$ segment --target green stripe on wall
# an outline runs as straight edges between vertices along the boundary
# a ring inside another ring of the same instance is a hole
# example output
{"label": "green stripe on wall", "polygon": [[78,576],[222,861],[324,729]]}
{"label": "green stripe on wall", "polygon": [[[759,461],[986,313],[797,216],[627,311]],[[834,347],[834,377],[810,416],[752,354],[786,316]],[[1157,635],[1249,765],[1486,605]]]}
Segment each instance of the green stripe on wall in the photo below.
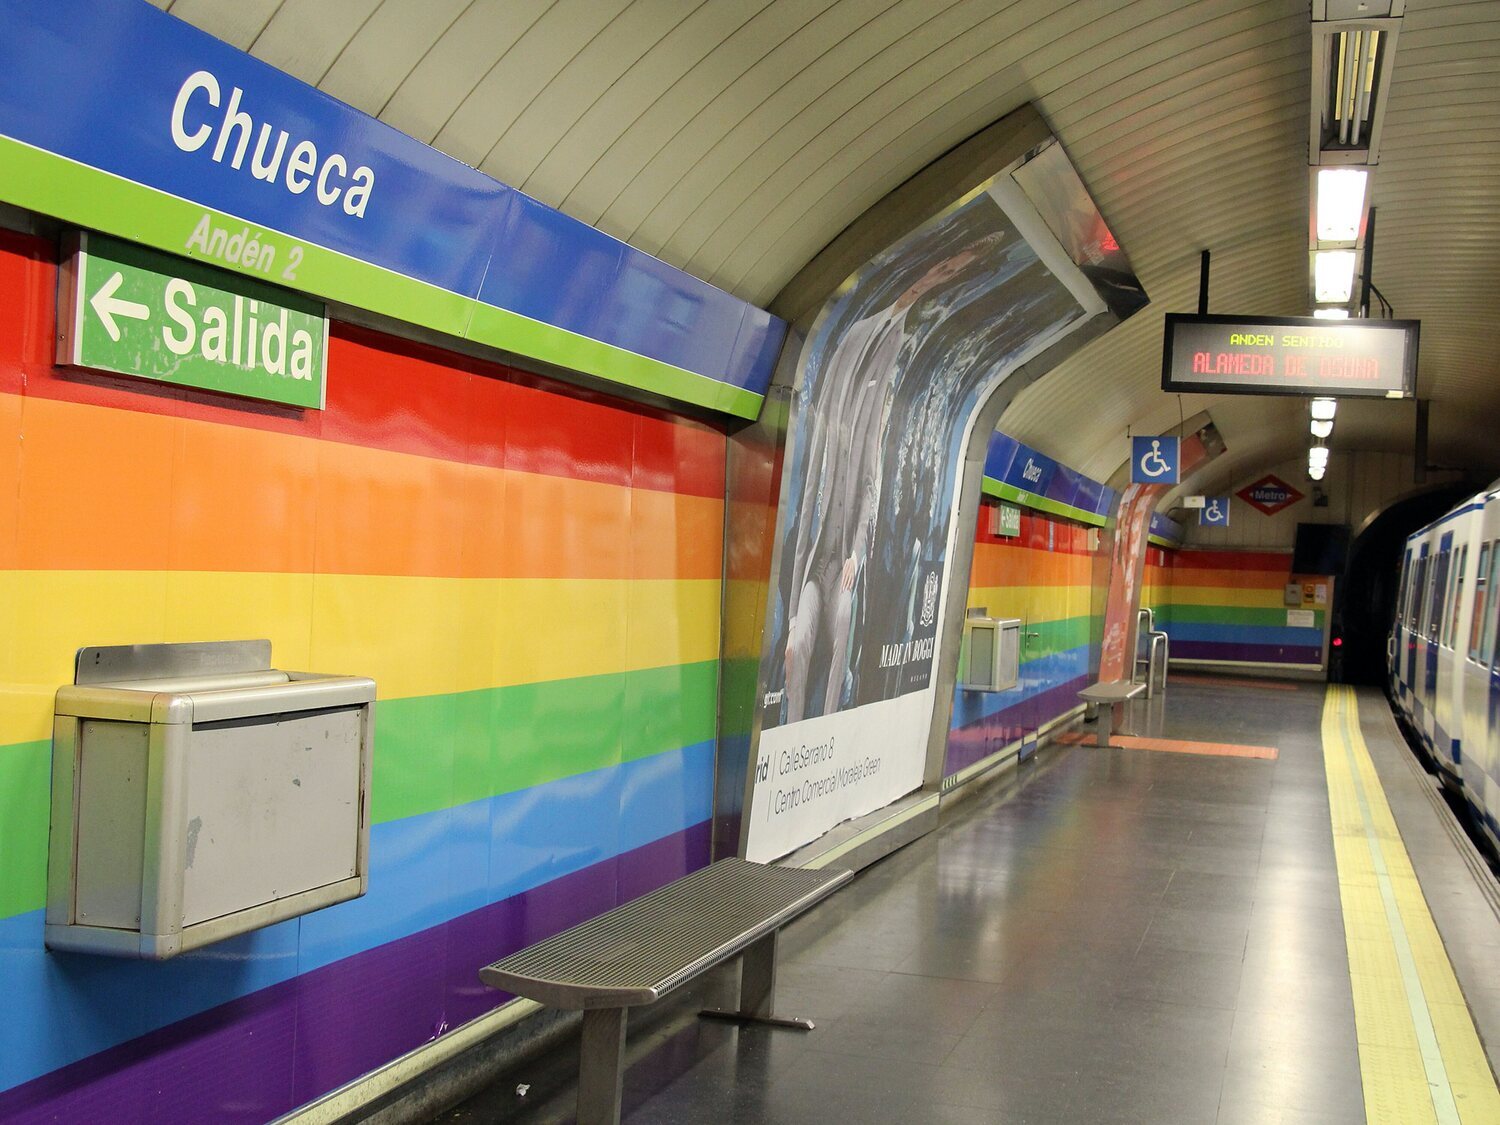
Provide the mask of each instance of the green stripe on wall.
{"label": "green stripe on wall", "polygon": [[[0,199],[26,209],[288,287],[461,338],[468,338],[525,357],[564,367],[611,382],[748,419],[756,418],[762,397],[744,389],[463,296],[349,256],[124,179],[123,178],[0,135]],[[275,265],[270,274],[186,250],[194,229],[204,217],[235,230],[246,225],[257,233],[261,245],[275,248]],[[305,252],[294,278],[286,279],[278,273],[295,245]]]}
{"label": "green stripe on wall", "polygon": [[[454,694],[380,701],[376,709],[371,820],[381,823],[461,805],[707,741],[716,737],[717,660],[692,664]],[[0,746],[0,918],[44,906],[50,790],[51,742],[42,741]]]}
{"label": "green stripe on wall", "polygon": [[1024,623],[1023,632],[1034,632],[1040,635],[1034,638],[1022,637],[1020,655],[1022,663],[1086,645],[1090,642],[1090,630],[1091,618],[1087,615],[1049,621]]}
{"label": "green stripe on wall", "polygon": [[1036,510],[1057,515],[1097,527],[1108,527],[1112,517],[1103,516],[1032,493],[1023,491],[1005,482],[987,476],[982,478],[982,493]]}
{"label": "green stripe on wall", "polygon": [[[1170,603],[1155,610],[1158,619],[1176,623],[1287,627],[1287,609],[1221,606]],[[1323,628],[1325,610],[1314,610],[1316,628]]]}
{"label": "green stripe on wall", "polygon": [[0,918],[36,909],[45,903],[47,837],[50,817],[50,740],[0,746],[0,877]]}

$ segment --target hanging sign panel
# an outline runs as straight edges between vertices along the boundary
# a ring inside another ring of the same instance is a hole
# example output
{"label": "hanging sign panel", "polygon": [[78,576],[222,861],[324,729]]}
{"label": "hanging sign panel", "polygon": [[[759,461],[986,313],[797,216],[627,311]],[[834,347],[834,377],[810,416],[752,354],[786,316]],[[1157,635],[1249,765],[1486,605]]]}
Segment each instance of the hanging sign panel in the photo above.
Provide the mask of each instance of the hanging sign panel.
{"label": "hanging sign panel", "polygon": [[323,408],[328,325],[321,302],[224,271],[97,234],[82,233],[64,269],[58,327],[59,363],[312,409]]}
{"label": "hanging sign panel", "polygon": [[1138,484],[1176,484],[1179,480],[1180,448],[1178,438],[1165,436],[1132,438],[1132,467],[1131,482]]}
{"label": "hanging sign panel", "polygon": [[1229,496],[1222,496],[1206,497],[1204,505],[1199,509],[1199,526],[1210,527],[1228,527],[1230,521]]}
{"label": "hanging sign panel", "polygon": [[1163,391],[1244,394],[1275,394],[1407,398],[1414,396],[1420,321],[1408,320],[1361,320],[1333,321],[1310,318],[1272,318],[1168,313],[1165,318],[1162,379]]}

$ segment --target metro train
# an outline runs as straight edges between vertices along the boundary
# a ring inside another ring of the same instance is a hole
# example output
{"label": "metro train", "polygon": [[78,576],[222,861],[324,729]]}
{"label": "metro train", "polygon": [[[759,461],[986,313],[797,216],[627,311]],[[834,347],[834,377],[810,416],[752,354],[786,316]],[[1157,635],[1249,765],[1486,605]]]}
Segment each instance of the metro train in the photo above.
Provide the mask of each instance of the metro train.
{"label": "metro train", "polygon": [[1496,641],[1500,627],[1500,496],[1500,480],[1406,539],[1394,623],[1386,646],[1390,693],[1398,712],[1438,767],[1443,783],[1463,795],[1492,847],[1500,850],[1500,659]]}

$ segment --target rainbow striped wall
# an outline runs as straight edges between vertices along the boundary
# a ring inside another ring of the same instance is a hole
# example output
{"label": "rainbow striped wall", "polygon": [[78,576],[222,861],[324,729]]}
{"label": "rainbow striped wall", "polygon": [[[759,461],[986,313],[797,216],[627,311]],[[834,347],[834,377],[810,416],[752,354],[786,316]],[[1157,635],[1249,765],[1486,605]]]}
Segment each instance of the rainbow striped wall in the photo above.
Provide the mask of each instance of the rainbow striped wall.
{"label": "rainbow striped wall", "polygon": [[968,599],[969,607],[986,607],[991,616],[1024,619],[1024,631],[1039,634],[1034,638],[1022,637],[1020,681],[1015,689],[997,694],[956,689],[944,776],[951,776],[1036,732],[1038,728],[1077,705],[1077,692],[1090,682],[1091,655],[1096,652],[1099,620],[1094,614],[1094,553],[1089,550],[1090,528],[1081,523],[1039,511],[1022,510],[1020,537],[1002,538],[990,534],[992,502],[987,499],[980,508]]}
{"label": "rainbow striped wall", "polygon": [[[0,1121],[266,1121],[394,1058],[492,1007],[503,998],[478,986],[479,965],[707,862],[715,731],[725,440],[718,430],[347,326],[333,326],[326,411],[306,413],[162,386],[63,372],[51,366],[56,268],[51,243],[0,233],[0,691],[0,973],[7,999],[0,1025]],[[80,645],[270,636],[278,667],[373,675],[378,684],[370,894],[161,964],[44,951],[42,940],[52,699]]]}
{"label": "rainbow striped wall", "polygon": [[1323,658],[1324,609],[1314,609],[1314,628],[1289,627],[1283,588],[1291,579],[1291,554],[1216,550],[1182,550],[1173,552],[1148,571],[1146,592],[1155,611],[1157,628],[1168,632],[1172,661],[1210,661],[1277,666],[1320,666]]}

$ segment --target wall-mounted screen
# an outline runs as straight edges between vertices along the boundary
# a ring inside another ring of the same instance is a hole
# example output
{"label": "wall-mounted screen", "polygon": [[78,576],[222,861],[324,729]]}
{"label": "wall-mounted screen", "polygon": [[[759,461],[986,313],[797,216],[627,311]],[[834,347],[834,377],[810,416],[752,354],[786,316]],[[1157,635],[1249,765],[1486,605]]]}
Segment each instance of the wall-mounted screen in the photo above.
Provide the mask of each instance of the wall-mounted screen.
{"label": "wall-mounted screen", "polygon": [[1310,318],[1246,317],[1168,313],[1165,318],[1162,390],[1240,394],[1281,394],[1409,398],[1414,396],[1420,321],[1408,320],[1362,320],[1334,321]]}

